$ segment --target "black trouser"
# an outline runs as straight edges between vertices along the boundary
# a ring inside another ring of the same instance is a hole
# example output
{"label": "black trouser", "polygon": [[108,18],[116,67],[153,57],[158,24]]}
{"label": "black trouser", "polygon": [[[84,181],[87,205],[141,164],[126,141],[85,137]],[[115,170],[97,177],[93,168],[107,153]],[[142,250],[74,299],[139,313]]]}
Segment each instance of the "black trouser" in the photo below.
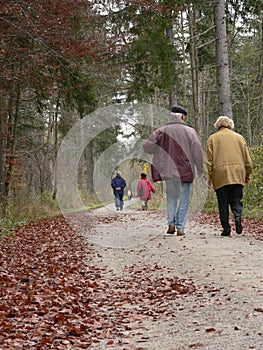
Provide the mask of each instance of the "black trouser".
{"label": "black trouser", "polygon": [[235,220],[242,219],[242,213],[243,205],[241,201],[243,196],[243,185],[236,184],[224,186],[216,190],[220,219],[220,221],[225,233],[230,233],[231,229],[229,222],[229,205],[234,216]]}

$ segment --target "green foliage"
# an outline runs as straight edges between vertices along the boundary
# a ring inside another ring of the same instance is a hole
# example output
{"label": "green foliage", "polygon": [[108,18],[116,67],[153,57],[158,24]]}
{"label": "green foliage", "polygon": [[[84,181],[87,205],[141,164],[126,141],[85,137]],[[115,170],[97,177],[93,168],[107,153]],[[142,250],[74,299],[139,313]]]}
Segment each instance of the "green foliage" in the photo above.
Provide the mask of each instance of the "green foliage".
{"label": "green foliage", "polygon": [[116,125],[116,126],[108,128],[94,137],[92,141],[93,147],[93,151],[94,155],[96,158],[106,150],[117,141],[117,136],[122,134],[120,125]]}
{"label": "green foliage", "polygon": [[79,188],[79,194],[85,206],[83,209],[83,210],[87,210],[97,208],[101,206],[102,205],[99,199],[95,193],[91,193],[86,189],[81,188],[80,190]]}
{"label": "green foliage", "polygon": [[233,114],[235,122],[235,127],[239,133],[240,133],[246,138],[248,142],[254,142],[254,136],[258,134],[258,130],[262,128],[262,121],[260,117],[260,112],[262,109],[262,99],[261,95],[262,83],[259,77],[262,75],[261,70],[261,63],[262,58],[259,49],[262,39],[259,34],[254,36],[248,37],[239,36],[238,41],[232,45],[232,50],[236,51],[234,55],[231,55],[232,59],[232,92],[235,102],[233,106]]}
{"label": "green foliage", "polygon": [[60,214],[60,210],[58,206],[56,201],[52,197],[52,193],[45,191],[41,195],[31,200],[25,197],[26,196],[25,192],[19,194],[16,199],[12,204],[11,200],[8,207],[5,213],[0,220],[4,222],[7,227],[10,227],[11,230],[18,226],[20,222],[24,223],[31,220],[35,220],[54,216]]}
{"label": "green foliage", "polygon": [[70,110],[76,109],[80,117],[83,118],[85,114],[87,114],[95,110],[96,104],[96,98],[93,90],[94,86],[94,82],[90,79],[85,78],[85,76],[79,71],[76,70],[72,71],[71,69],[71,74],[67,74],[67,69],[64,73],[64,78],[60,87],[64,98],[64,103],[66,108]]}
{"label": "green foliage", "polygon": [[12,235],[13,231],[18,227],[23,225],[27,222],[26,221],[25,219],[21,219],[19,220],[15,218],[14,217],[10,211],[8,211],[5,217],[1,218],[0,219],[0,237]]}
{"label": "green foliage", "polygon": [[262,213],[263,211],[263,171],[262,167],[263,163],[263,146],[262,142],[251,147],[250,152],[253,163],[253,172],[251,178],[251,182],[245,186],[244,195],[244,200],[245,208],[249,211],[253,212],[255,216],[260,217],[258,218],[263,219]]}
{"label": "green foliage", "polygon": [[111,21],[113,28],[117,33],[120,30],[126,34],[127,40],[125,47],[117,58],[118,63],[125,67],[125,75],[130,77],[127,92],[127,100],[131,101],[135,99],[142,100],[155,96],[156,90],[166,92],[171,88],[171,79],[175,79],[178,86],[181,80],[177,78],[179,73],[176,70],[175,61],[181,69],[181,62],[182,58],[177,49],[168,41],[167,32],[171,26],[172,21],[171,14],[173,10],[167,6],[157,3],[146,4],[141,2],[139,6],[128,6],[124,9],[111,14]]}
{"label": "green foliage", "polygon": [[[250,154],[252,159],[253,165],[253,170],[250,183],[246,184],[244,188],[244,193],[243,202],[244,206],[243,215],[247,217],[251,217],[263,220],[263,171],[262,167],[263,161],[263,147],[262,142],[257,144],[250,148]],[[207,199],[204,208],[205,211],[212,212],[218,211],[217,202],[215,192],[211,189],[208,193]]]}
{"label": "green foliage", "polygon": [[54,210],[56,210],[58,209],[56,201],[53,198],[53,194],[47,191],[44,191],[41,195],[38,200],[41,206],[44,206]]}
{"label": "green foliage", "polygon": [[[0,144],[4,151],[3,158],[9,160],[12,170],[8,202],[14,217],[24,215],[31,218],[48,215],[58,209],[48,194],[35,198],[43,190],[52,188],[52,173],[59,144],[75,122],[93,112],[96,108],[124,100],[152,103],[167,107],[173,95],[176,103],[185,105],[189,112],[188,122],[197,128],[201,139],[205,141],[218,115],[216,77],[215,37],[213,7],[210,2],[202,0],[191,1],[173,0],[124,2],[117,0],[97,3],[92,2],[68,0],[64,1],[52,0],[47,7],[44,0],[34,2],[25,0],[18,2],[22,5],[17,7],[13,1],[1,2],[0,8],[3,20],[0,25],[2,36],[0,59],[2,65],[0,91],[2,126]],[[257,0],[240,1],[230,0],[226,2],[233,115],[237,131],[245,137],[249,144],[254,144],[255,136],[262,131],[262,78],[262,22],[261,18],[262,2]],[[251,182],[244,188],[244,210],[253,215],[262,212],[262,146],[254,146],[251,150],[254,163],[254,170]],[[117,140],[122,128],[109,128],[92,140],[92,156],[94,161]],[[147,126],[137,125],[134,132],[135,139],[146,138],[150,132]],[[198,87],[196,93],[191,84],[191,73],[195,74],[193,62],[196,63]],[[205,205],[213,211],[216,207],[216,199],[213,192]],[[90,174],[86,169],[84,184],[91,178],[93,164],[89,164]],[[192,105],[193,94],[197,98],[199,109]],[[196,53],[196,60],[191,61],[192,47]],[[3,174],[6,169],[3,159],[0,165]],[[156,128],[157,116],[153,121]],[[2,175],[1,183],[6,182]],[[32,204],[27,203],[34,197]]]}
{"label": "green foliage", "polygon": [[216,196],[215,192],[211,187],[208,192],[206,200],[204,205],[203,210],[207,212],[218,212],[218,208]]}
{"label": "green foliage", "polygon": [[[12,235],[14,231],[17,227],[22,226],[28,222],[32,220],[38,220],[56,216],[61,214],[60,208],[58,206],[56,200],[53,199],[52,193],[45,191],[42,195],[36,198],[33,202],[29,203],[24,199],[19,200],[20,205],[16,204],[16,206],[7,208],[0,218],[0,237]],[[81,191],[80,194],[86,206],[84,210],[95,208],[101,205],[101,204],[96,196],[90,194],[85,191]]]}

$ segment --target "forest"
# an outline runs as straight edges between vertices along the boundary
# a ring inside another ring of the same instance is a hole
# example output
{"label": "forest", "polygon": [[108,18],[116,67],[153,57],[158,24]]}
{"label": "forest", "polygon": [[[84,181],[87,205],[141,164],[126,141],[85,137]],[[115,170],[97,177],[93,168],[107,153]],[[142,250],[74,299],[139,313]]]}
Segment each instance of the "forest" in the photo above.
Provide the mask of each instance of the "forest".
{"label": "forest", "polygon": [[[0,63],[0,218],[2,225],[50,215],[58,210],[57,195],[62,175],[73,176],[73,187],[66,192],[77,192],[88,209],[102,201],[96,188],[106,193],[104,201],[111,199],[110,178],[117,168],[121,168],[131,188],[142,168],[149,171],[149,164],[139,150],[141,143],[154,127],[165,121],[165,113],[175,104],[182,106],[188,110],[188,123],[196,128],[203,145],[210,134],[215,131],[213,125],[219,115],[227,115],[234,119],[235,130],[245,137],[253,160],[253,175],[245,191],[246,215],[262,219],[263,197],[263,107],[263,24],[261,0],[199,0],[195,1],[171,0],[97,0],[0,0],[0,20],[1,40]],[[130,152],[131,145],[135,145],[136,152]],[[65,200],[74,200],[74,194]],[[100,173],[106,167],[108,172]]]}

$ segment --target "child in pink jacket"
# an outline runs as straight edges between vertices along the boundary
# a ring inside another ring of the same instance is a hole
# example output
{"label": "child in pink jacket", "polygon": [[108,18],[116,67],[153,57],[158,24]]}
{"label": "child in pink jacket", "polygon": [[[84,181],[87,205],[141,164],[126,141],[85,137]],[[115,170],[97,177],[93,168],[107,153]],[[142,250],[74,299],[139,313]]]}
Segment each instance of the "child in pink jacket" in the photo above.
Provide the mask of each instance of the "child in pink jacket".
{"label": "child in pink jacket", "polygon": [[141,202],[143,211],[148,209],[148,200],[151,199],[151,192],[155,193],[155,189],[145,173],[141,173],[141,178],[138,183],[137,186],[137,196],[140,197]]}

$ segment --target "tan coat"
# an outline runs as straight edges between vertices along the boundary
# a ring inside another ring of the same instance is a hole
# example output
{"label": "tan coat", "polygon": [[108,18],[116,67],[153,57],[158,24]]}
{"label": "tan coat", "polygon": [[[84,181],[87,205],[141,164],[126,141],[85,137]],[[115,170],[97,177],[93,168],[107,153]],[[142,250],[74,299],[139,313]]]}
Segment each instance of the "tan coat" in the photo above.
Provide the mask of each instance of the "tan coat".
{"label": "tan coat", "polygon": [[216,190],[226,185],[236,184],[240,184],[244,186],[246,177],[249,177],[252,171],[252,163],[245,140],[241,135],[228,128],[223,127],[214,134],[209,137],[207,141],[205,155],[205,164],[207,172],[208,180],[212,182],[214,190]]}

